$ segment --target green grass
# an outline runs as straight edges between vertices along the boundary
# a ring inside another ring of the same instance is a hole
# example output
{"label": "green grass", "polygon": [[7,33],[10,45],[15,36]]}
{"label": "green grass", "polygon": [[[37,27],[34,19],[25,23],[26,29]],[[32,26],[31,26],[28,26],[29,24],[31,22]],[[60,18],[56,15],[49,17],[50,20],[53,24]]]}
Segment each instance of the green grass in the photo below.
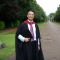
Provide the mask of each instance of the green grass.
{"label": "green grass", "polygon": [[43,22],[42,23],[38,23],[38,25],[40,29],[45,28],[45,24],[47,23]]}
{"label": "green grass", "polygon": [[3,33],[0,33],[0,42],[2,42],[6,44],[6,48],[0,49],[0,60],[4,60],[10,55],[13,53],[14,53],[15,49],[15,34],[9,34],[6,32],[5,34],[5,31],[3,35]]}

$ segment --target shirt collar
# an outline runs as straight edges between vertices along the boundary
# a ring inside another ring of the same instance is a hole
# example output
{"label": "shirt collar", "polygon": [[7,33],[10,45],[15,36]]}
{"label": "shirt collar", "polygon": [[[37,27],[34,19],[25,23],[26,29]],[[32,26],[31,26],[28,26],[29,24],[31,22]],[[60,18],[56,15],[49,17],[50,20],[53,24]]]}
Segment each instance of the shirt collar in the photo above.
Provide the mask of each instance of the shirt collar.
{"label": "shirt collar", "polygon": [[29,20],[28,20],[30,22],[34,22]]}

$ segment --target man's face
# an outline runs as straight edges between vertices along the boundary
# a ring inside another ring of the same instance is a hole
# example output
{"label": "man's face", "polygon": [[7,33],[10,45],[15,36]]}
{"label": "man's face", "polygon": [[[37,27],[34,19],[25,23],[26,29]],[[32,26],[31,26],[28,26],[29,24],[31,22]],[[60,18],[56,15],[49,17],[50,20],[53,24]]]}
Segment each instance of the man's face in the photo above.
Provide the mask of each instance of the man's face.
{"label": "man's face", "polygon": [[34,18],[34,12],[30,11],[29,11],[27,15],[27,17],[31,22]]}

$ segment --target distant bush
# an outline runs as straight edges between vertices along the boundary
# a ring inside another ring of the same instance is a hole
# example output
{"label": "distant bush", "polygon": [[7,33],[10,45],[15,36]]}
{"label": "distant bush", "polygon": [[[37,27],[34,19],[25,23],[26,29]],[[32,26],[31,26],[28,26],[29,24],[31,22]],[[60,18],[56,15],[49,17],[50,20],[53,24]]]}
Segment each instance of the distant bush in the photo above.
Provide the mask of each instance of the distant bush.
{"label": "distant bush", "polygon": [[19,26],[20,22],[21,21],[17,20],[16,21],[12,23],[11,27],[13,28]]}
{"label": "distant bush", "polygon": [[0,21],[0,30],[4,29],[5,27],[5,23],[2,21]]}

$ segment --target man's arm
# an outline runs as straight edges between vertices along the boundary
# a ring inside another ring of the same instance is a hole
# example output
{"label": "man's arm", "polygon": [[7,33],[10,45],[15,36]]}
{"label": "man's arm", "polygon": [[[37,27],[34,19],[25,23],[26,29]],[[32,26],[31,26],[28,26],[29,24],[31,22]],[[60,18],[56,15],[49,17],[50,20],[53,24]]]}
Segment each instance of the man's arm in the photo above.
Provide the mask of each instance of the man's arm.
{"label": "man's arm", "polygon": [[26,38],[21,35],[18,35],[18,39],[23,42],[29,42],[30,38]]}

